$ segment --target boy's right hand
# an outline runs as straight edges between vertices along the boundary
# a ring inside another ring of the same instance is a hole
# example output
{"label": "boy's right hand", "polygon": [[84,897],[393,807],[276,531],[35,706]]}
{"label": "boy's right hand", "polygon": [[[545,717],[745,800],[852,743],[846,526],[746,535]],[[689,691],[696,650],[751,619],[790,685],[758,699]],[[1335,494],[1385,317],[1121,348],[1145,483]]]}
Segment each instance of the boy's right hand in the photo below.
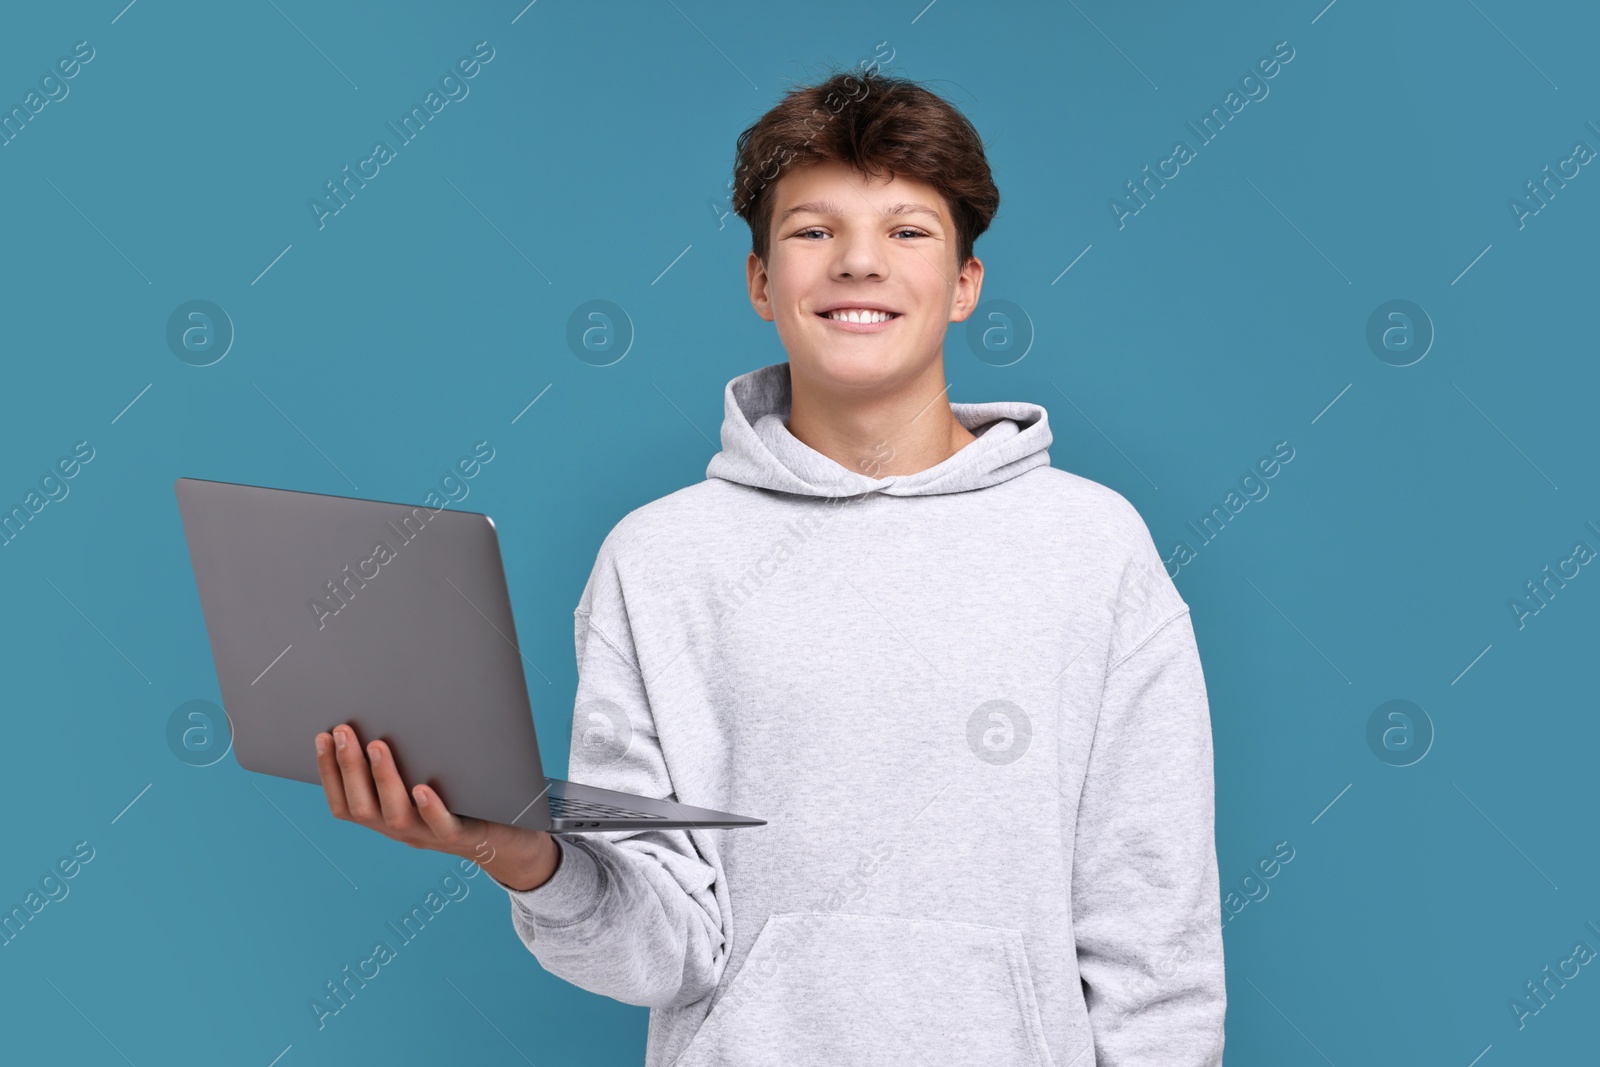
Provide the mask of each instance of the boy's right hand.
{"label": "boy's right hand", "polygon": [[397,770],[391,750],[384,741],[374,740],[364,752],[352,727],[342,723],[331,732],[318,733],[315,740],[320,774],[331,813],[337,818],[356,823],[414,847],[434,850],[472,860],[499,882],[515,890],[531,890],[547,882],[559,863],[560,848],[549,833],[457,815],[447,809],[437,793],[422,783],[408,791]]}

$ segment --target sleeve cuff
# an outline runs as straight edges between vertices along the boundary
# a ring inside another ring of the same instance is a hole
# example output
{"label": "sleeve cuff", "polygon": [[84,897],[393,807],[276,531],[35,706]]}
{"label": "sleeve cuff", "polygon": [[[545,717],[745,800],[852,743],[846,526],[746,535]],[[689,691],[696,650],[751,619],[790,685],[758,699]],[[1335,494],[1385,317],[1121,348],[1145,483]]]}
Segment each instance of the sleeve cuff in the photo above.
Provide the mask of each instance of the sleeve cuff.
{"label": "sleeve cuff", "polygon": [[605,878],[597,862],[588,849],[555,835],[561,853],[556,871],[545,883],[531,890],[518,890],[496,881],[508,894],[516,906],[541,925],[548,926],[568,925],[587,917],[597,906],[603,891]]}

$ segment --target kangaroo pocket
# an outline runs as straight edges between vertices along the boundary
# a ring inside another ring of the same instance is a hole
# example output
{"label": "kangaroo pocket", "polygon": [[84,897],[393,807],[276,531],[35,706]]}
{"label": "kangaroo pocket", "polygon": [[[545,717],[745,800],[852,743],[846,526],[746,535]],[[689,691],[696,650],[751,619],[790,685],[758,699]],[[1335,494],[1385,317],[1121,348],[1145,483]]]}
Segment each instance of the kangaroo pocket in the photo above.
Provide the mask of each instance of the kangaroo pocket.
{"label": "kangaroo pocket", "polygon": [[675,1067],[762,1067],[766,1065],[919,1063],[953,1067],[1011,1065],[1051,1067],[1022,936],[1017,930],[949,921],[821,913],[781,913],[768,918],[738,973],[677,1062]]}

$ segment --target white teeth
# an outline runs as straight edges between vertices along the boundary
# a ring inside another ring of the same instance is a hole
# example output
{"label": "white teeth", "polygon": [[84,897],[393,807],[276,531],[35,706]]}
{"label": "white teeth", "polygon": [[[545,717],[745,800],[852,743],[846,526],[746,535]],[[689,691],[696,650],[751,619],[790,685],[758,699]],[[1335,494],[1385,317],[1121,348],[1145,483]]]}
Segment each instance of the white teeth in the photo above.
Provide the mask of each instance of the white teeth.
{"label": "white teeth", "polygon": [[872,323],[886,321],[892,316],[888,313],[879,311],[841,310],[828,313],[829,318],[839,321],[846,321],[856,323]]}

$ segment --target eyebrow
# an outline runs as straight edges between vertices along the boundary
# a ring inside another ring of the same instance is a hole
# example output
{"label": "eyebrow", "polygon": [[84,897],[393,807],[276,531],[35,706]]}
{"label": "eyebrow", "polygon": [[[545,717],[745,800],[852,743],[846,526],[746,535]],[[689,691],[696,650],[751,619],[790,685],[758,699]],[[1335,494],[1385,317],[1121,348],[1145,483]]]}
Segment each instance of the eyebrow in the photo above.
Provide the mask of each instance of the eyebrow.
{"label": "eyebrow", "polygon": [[[844,214],[843,210],[836,202],[823,200],[821,201],[809,201],[789,208],[782,213],[778,220],[779,225],[785,224],[791,216],[802,213],[812,213],[825,215],[840,216]],[[913,202],[900,202],[888,206],[883,214],[884,218],[920,214],[929,216],[938,222],[943,222],[939,212],[924,204]]]}

